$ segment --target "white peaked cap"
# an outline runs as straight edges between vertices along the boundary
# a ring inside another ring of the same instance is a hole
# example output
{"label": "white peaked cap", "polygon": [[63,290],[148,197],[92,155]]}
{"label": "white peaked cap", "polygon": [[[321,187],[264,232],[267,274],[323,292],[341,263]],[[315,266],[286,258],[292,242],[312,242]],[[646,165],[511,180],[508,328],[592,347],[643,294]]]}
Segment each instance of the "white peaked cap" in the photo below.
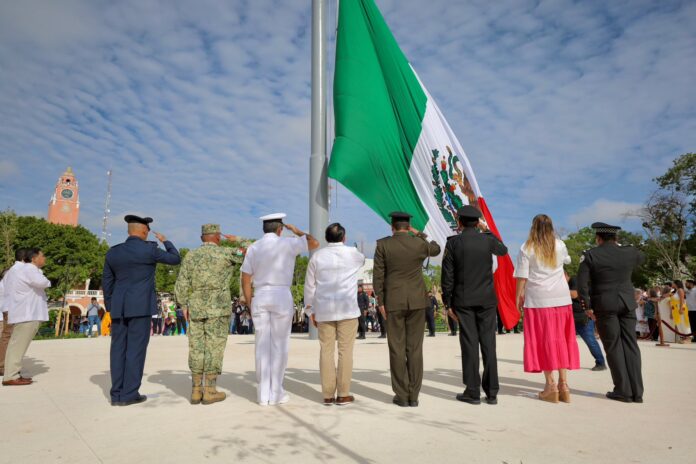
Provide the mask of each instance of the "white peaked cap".
{"label": "white peaked cap", "polygon": [[260,217],[259,219],[265,222],[268,221],[279,221],[283,219],[287,216],[285,213],[272,213],[274,214],[270,214]]}

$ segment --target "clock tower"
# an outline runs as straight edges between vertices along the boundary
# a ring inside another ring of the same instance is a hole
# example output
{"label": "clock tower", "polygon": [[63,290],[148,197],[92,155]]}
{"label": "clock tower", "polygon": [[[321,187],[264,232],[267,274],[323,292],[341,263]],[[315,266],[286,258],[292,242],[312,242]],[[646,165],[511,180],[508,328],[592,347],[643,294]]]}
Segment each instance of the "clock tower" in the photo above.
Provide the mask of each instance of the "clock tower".
{"label": "clock tower", "polygon": [[58,224],[77,226],[79,217],[79,202],[78,183],[71,168],[69,166],[66,171],[59,178],[49,204],[48,215],[48,222]]}

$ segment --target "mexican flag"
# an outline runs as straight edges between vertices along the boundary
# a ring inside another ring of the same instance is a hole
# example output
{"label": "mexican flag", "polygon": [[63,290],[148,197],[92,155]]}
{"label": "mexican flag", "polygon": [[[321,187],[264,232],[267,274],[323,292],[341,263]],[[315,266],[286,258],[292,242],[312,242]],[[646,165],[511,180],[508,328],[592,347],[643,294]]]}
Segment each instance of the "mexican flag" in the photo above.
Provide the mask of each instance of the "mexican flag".
{"label": "mexican flag", "polygon": [[[388,213],[398,210],[413,214],[412,226],[424,231],[444,248],[447,237],[457,233],[456,210],[466,204],[477,206],[483,214],[492,232],[500,236],[463,149],[437,105],[400,49],[373,0],[344,0],[339,2],[339,9],[334,86],[335,138],[331,155],[328,174],[346,187],[388,222]],[[498,259],[495,281],[500,313],[505,326],[510,329],[519,321],[519,315],[515,303],[515,285],[512,262],[509,255]]]}

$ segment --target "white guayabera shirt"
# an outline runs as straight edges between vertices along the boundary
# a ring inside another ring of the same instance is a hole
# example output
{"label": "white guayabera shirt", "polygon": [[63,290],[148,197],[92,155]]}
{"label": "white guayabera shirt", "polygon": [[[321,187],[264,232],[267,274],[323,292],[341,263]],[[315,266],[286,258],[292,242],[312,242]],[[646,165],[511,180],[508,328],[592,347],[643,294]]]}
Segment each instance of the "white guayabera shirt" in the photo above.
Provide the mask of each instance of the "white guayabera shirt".
{"label": "white guayabera shirt", "polygon": [[315,252],[308,264],[304,290],[304,301],[307,308],[306,312],[310,317],[313,313],[317,322],[338,321],[357,318],[361,315],[357,300],[358,273],[365,262],[365,256],[355,248],[346,246],[342,243],[330,243],[328,246]]}
{"label": "white guayabera shirt", "polygon": [[48,311],[47,300],[45,289],[51,286],[50,282],[39,268],[33,264],[27,264],[18,269],[17,275],[17,279],[13,287],[13,295],[11,295],[11,302],[6,300],[6,304],[11,304],[11,309],[8,315],[8,322],[12,324],[33,321],[48,321]]}

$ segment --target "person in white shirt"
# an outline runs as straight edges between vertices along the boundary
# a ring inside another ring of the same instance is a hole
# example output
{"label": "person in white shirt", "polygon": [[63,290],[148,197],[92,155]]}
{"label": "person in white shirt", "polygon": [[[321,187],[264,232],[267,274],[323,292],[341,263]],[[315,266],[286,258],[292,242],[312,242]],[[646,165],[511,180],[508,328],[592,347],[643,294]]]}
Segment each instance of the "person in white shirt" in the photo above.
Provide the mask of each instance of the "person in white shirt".
{"label": "person in white shirt", "polygon": [[[290,400],[283,388],[283,380],[287,364],[290,333],[294,312],[293,298],[290,288],[292,284],[296,257],[300,254],[319,247],[319,242],[313,237],[289,224],[283,224],[282,220],[286,215],[281,213],[262,216],[264,236],[249,247],[241,268],[242,276],[242,287],[245,299],[249,304],[255,330],[255,348],[256,374],[258,385],[257,400],[260,405],[273,405],[286,403]],[[284,227],[294,233],[298,237],[280,237]],[[252,279],[254,292],[252,297]]]}
{"label": "person in white shirt", "polygon": [[688,312],[689,319],[691,324],[692,342],[696,342],[696,282],[692,279],[687,279],[685,285],[687,289],[686,296],[686,301]]}
{"label": "person in white shirt", "polygon": [[[559,401],[570,402],[570,392],[567,381],[567,369],[579,369],[579,351],[577,343],[571,297],[563,266],[571,262],[565,244],[556,236],[551,218],[541,213],[534,218],[528,239],[521,248],[514,275],[517,279],[517,295],[518,309],[524,313],[524,371],[534,373],[543,372],[546,380],[545,389],[539,395],[539,399],[555,403]],[[555,383],[554,374],[555,369],[559,371],[559,384]]]}
{"label": "person in white shirt", "polygon": [[[304,297],[306,312],[314,326],[318,328],[320,347],[320,372],[324,405],[344,405],[353,402],[354,398],[350,393],[353,362],[353,349],[356,331],[359,324],[360,309],[355,297],[355,293],[358,286],[358,274],[365,261],[365,257],[356,248],[345,246],[346,237],[344,228],[338,223],[333,223],[326,228],[325,237],[328,245],[314,254],[309,261],[305,278]],[[338,366],[336,366],[335,356],[336,344],[338,345]]]}
{"label": "person in white shirt", "polygon": [[23,386],[32,384],[32,379],[21,377],[20,372],[22,360],[41,323],[48,320],[48,309],[45,289],[51,286],[50,282],[44,275],[41,269],[45,264],[46,258],[39,248],[35,248],[28,251],[25,260],[28,264],[19,268],[10,299],[7,303],[10,309],[8,321],[14,325],[12,334],[5,358],[5,370],[2,385],[7,386]]}
{"label": "person in white shirt", "polygon": [[0,338],[0,376],[4,376],[4,369],[5,357],[8,345],[12,335],[13,325],[8,322],[8,314],[10,307],[9,303],[13,289],[13,283],[16,279],[17,270],[25,265],[24,260],[27,250],[24,248],[20,248],[15,251],[15,262],[11,268],[7,270],[3,278],[2,303],[0,303],[0,320],[4,320]]}

